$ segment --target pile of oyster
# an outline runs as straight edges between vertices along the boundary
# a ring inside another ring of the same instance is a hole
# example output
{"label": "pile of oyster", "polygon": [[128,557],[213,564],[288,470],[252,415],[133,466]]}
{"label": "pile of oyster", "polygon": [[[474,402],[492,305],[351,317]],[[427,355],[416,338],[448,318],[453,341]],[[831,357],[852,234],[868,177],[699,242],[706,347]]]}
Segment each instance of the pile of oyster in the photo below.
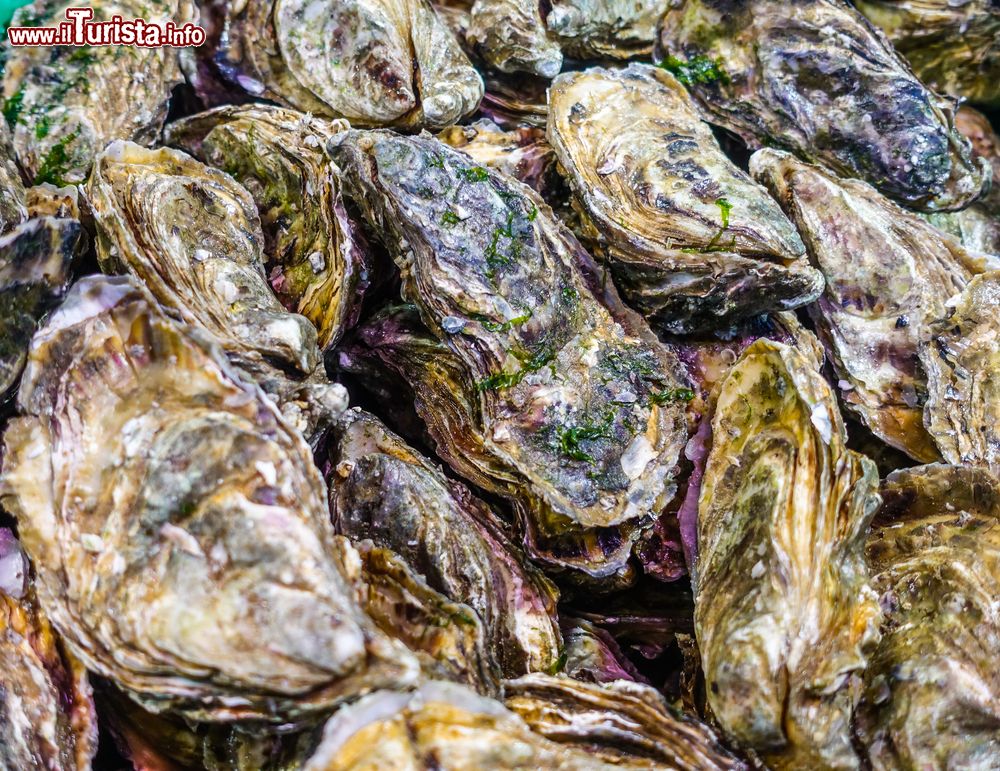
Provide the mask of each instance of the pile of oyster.
{"label": "pile of oyster", "polygon": [[[97,0],[94,16],[200,22],[209,34],[203,48],[6,48],[0,162],[0,770],[287,771],[526,769],[1000,769],[1000,137],[1000,5],[986,0],[439,0]],[[17,11],[15,25],[57,24],[68,3],[40,0]]]}

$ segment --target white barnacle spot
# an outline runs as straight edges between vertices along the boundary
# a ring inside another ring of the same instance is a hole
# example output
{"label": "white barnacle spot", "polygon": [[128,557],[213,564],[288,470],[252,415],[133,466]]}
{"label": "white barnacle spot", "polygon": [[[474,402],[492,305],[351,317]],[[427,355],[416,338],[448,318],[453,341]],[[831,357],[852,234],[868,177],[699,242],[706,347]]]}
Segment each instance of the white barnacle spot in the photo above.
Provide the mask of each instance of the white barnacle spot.
{"label": "white barnacle spot", "polygon": [[758,560],[753,566],[750,574],[752,579],[758,579],[762,577],[765,572],[765,568],[764,564],[762,560]]}
{"label": "white barnacle spot", "polygon": [[308,255],[308,260],[314,274],[319,274],[326,268],[326,261],[324,255],[319,251],[314,251]]}
{"label": "white barnacle spot", "polygon": [[832,420],[828,406],[823,403],[818,403],[813,408],[810,414],[810,419],[813,425],[819,433],[824,442],[829,445],[832,440],[833,428]]}
{"label": "white barnacle spot", "polygon": [[84,550],[93,553],[101,553],[104,549],[104,543],[102,538],[98,535],[90,533],[83,533],[80,537],[81,544]]}
{"label": "white barnacle spot", "polygon": [[267,485],[272,486],[277,482],[277,473],[274,463],[258,461],[254,465],[258,473],[264,480]]}
{"label": "white barnacle spot", "polygon": [[656,456],[656,452],[650,442],[645,435],[638,435],[632,440],[623,453],[620,459],[622,469],[628,479],[633,480],[637,478],[643,473],[647,466]]}
{"label": "white barnacle spot", "polygon": [[205,556],[197,540],[187,531],[171,523],[166,523],[160,527],[160,534],[168,541],[172,543],[182,551],[193,556],[201,557]]}
{"label": "white barnacle spot", "polygon": [[207,260],[212,256],[210,252],[205,249],[199,248],[194,250],[193,255],[192,255],[195,262],[203,262]]}

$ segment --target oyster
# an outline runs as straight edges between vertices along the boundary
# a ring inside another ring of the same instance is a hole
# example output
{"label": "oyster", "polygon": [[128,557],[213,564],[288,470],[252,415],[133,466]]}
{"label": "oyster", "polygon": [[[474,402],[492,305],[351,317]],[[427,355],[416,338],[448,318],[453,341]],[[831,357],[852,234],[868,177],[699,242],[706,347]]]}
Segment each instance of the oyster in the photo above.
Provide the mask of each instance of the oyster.
{"label": "oyster", "polygon": [[751,159],[751,172],[769,188],[801,231],[814,265],[822,271],[827,281],[824,295],[810,310],[820,335],[836,367],[842,399],[877,437],[923,462],[940,458],[921,421],[925,386],[916,355],[925,322],[944,316],[945,302],[992,261],[968,251],[917,216],[898,207],[859,180],[843,180],[821,168],[804,163],[781,151],[761,150]]}
{"label": "oyster", "polygon": [[614,637],[605,630],[585,620],[562,617],[565,663],[561,672],[577,681],[585,682],[602,683],[623,680],[645,683],[645,679],[623,652]]}
{"label": "oyster", "polygon": [[[401,325],[368,335],[384,362],[417,390],[417,406],[442,458],[476,485],[511,499],[524,530],[529,555],[553,565],[576,568],[592,576],[611,576],[624,570],[629,537],[620,534],[648,522],[674,495],[673,471],[686,434],[683,396],[687,393],[680,365],[635,315],[625,310],[609,289],[598,299],[599,279],[589,257],[530,189],[496,172],[474,164],[468,156],[429,138],[351,131],[330,147],[344,173],[346,193],[360,206],[371,229],[379,233],[402,270],[404,296],[415,303],[433,338],[411,334]],[[558,541],[582,534],[593,545],[606,532],[604,544],[621,543],[614,556],[559,552]]]}
{"label": "oyster", "polygon": [[44,217],[27,221],[0,237],[0,397],[6,396],[16,385],[26,361],[29,342],[41,319],[56,305],[69,287],[72,262],[80,250],[82,237],[80,224],[73,220]]}
{"label": "oyster", "polygon": [[285,311],[268,284],[263,269],[263,235],[253,197],[227,174],[200,163],[180,151],[168,149],[147,150],[133,143],[115,142],[98,157],[85,190],[96,221],[98,258],[105,271],[125,271],[143,281],[160,304],[178,313],[185,322],[199,324],[218,338],[237,363],[270,393],[275,395],[283,411],[302,432],[312,437],[347,405],[342,388],[325,381],[315,328],[305,317]]}
{"label": "oyster", "polygon": [[651,54],[656,37],[656,28],[664,6],[663,0],[639,0],[635,2],[584,0],[559,0],[543,4],[535,0],[474,0],[465,39],[490,67],[506,73],[528,73],[546,78],[553,78],[562,68],[564,55],[580,59],[597,58],[624,59]]}
{"label": "oyster", "polygon": [[150,711],[172,710],[193,720],[220,721],[247,719],[289,727],[348,698],[381,687],[406,687],[416,676],[416,661],[403,646],[383,636],[359,608],[359,586],[350,579],[359,556],[329,525],[324,485],[304,440],[289,426],[259,388],[243,382],[227,362],[220,347],[199,328],[176,322],[157,308],[130,278],[94,276],[82,279],[34,338],[18,401],[23,415],[12,421],[5,434],[2,504],[17,516],[24,547],[38,571],[38,601],[71,649],[91,671],[111,680]]}
{"label": "oyster", "polygon": [[[42,46],[8,47],[3,79],[4,115],[13,130],[13,142],[17,158],[28,179],[36,183],[73,184],[84,181],[95,157],[111,140],[122,139],[150,145],[156,140],[165,119],[172,90],[182,79],[174,47],[156,47],[96,45],[92,46]],[[131,0],[103,0],[92,4],[94,21],[109,21],[115,16],[162,25],[169,22],[179,27],[195,19],[195,7],[189,0],[153,0],[138,2]],[[79,4],[54,0],[39,0],[16,11],[13,26],[54,26],[67,21],[63,11]]]}
{"label": "oyster", "polygon": [[329,117],[348,119],[354,125],[442,128],[475,111],[483,94],[483,83],[452,33],[427,0],[331,0],[319,5],[298,0],[251,0],[227,4],[225,47],[215,55],[240,86],[255,97],[263,97],[303,111]]}
{"label": "oyster", "polygon": [[735,4],[729,0],[673,0],[661,23],[659,43],[664,66],[676,72],[692,92],[707,118],[740,135],[753,148],[772,146],[792,151],[806,160],[819,162],[843,176],[861,178],[908,207],[928,211],[961,209],[980,196],[990,183],[988,164],[971,159],[969,143],[956,131],[951,103],[935,95],[920,83],[885,38],[843,0],[756,0]]}
{"label": "oyster", "polygon": [[646,759],[652,767],[696,771],[712,769],[749,769],[748,765],[736,758],[722,746],[712,730],[690,718],[680,716],[669,709],[662,695],[650,686],[624,680],[602,684],[586,683],[567,678],[533,674],[505,683],[505,704],[536,732],[554,741],[579,748],[610,763],[618,763],[627,758]]}
{"label": "oyster", "polygon": [[47,216],[80,220],[82,215],[80,208],[79,187],[71,185],[58,188],[49,183],[28,187],[25,192],[25,204],[30,218],[34,218]]}
{"label": "oyster", "polygon": [[955,300],[947,317],[928,325],[919,349],[920,361],[927,375],[927,400],[924,406],[924,422],[946,463],[986,466],[1000,474],[1000,300],[1000,272],[995,271],[975,277]]}
{"label": "oyster", "polygon": [[559,75],[550,87],[548,136],[576,196],[575,202],[626,299],[653,322],[671,332],[687,332],[706,327],[716,327],[769,311],[792,308],[813,301],[822,291],[822,275],[803,260],[805,249],[795,229],[769,195],[724,155],[708,126],[701,121],[684,87],[669,73],[647,65],[632,64],[624,70],[593,69]]}
{"label": "oyster", "polygon": [[21,769],[43,769],[47,771],[89,771],[97,745],[97,722],[87,674],[80,662],[62,648],[44,614],[38,607],[28,576],[27,562],[10,530],[0,527],[0,768],[15,771]]}
{"label": "oyster", "polygon": [[939,92],[991,104],[1000,104],[1000,7],[992,0],[856,0],[853,5],[873,23],[884,31],[897,49],[908,61],[920,79]]}
{"label": "oyster", "polygon": [[7,232],[15,226],[26,219],[28,215],[25,198],[25,190],[15,158],[10,131],[6,121],[0,120],[0,233]]}
{"label": "oyster", "polygon": [[440,140],[470,155],[478,164],[496,169],[526,184],[544,197],[558,188],[560,182],[553,150],[546,140],[544,130],[530,126],[522,126],[505,131],[492,121],[484,119],[469,125],[453,126],[443,130],[437,135]]}
{"label": "oyster", "polygon": [[335,531],[354,539],[371,539],[380,546],[395,551],[421,572],[429,585],[457,603],[470,606],[486,630],[487,647],[506,677],[555,668],[559,659],[561,639],[555,619],[556,589],[538,571],[528,566],[521,552],[510,542],[492,512],[459,483],[451,481],[372,416],[352,409],[339,421],[335,446],[329,451],[333,472],[328,480]]}
{"label": "oyster", "polygon": [[856,715],[857,732],[876,771],[905,768],[988,769],[995,767],[1000,745],[1000,682],[995,661],[1000,650],[1000,617],[995,599],[1000,591],[1000,481],[989,470],[931,465],[893,472],[883,484],[883,504],[868,543],[868,552],[885,613],[882,638],[865,674],[863,696]]}
{"label": "oyster", "polygon": [[326,724],[321,742],[303,771],[341,771],[390,768],[421,769],[501,771],[505,769],[559,769],[563,771],[609,771],[622,768],[649,769],[664,767],[660,763],[622,753],[612,763],[581,748],[558,743],[533,732],[521,718],[498,702],[478,695],[466,688],[452,683],[430,681],[409,694],[382,692],[370,695],[338,711]]}
{"label": "oyster", "polygon": [[264,250],[271,285],[284,306],[305,316],[317,327],[319,347],[326,349],[337,343],[345,328],[356,320],[360,297],[366,282],[365,255],[355,240],[341,198],[338,170],[328,159],[323,148],[331,135],[348,127],[343,121],[328,121],[269,105],[224,106],[170,125],[166,132],[166,142],[186,151],[198,159],[230,174],[250,191],[260,213],[264,237]]}
{"label": "oyster", "polygon": [[698,553],[695,571],[695,627],[712,712],[728,736],[762,753],[771,768],[858,768],[859,762],[851,743],[850,720],[859,677],[866,664],[866,654],[878,640],[879,605],[868,581],[863,551],[866,532],[877,504],[877,473],[873,462],[845,447],[846,435],[831,389],[806,357],[787,345],[761,339],[749,347],[722,382],[712,423],[712,443],[701,486],[698,515]]}

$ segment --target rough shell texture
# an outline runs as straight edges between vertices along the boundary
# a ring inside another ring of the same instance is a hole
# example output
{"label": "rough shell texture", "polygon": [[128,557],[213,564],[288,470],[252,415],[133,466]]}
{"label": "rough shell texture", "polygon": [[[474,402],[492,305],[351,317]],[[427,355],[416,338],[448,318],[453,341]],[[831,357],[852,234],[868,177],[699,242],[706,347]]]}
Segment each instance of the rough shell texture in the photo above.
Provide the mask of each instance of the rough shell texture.
{"label": "rough shell texture", "polygon": [[[47,182],[59,185],[83,182],[95,157],[110,141],[120,139],[151,145],[158,137],[167,112],[172,89],[182,80],[175,48],[165,47],[110,46],[38,46],[8,47],[3,77],[4,114],[13,129],[13,142],[19,162],[28,179],[37,183]],[[107,21],[117,14],[125,19],[141,18],[157,25],[170,21],[180,27],[196,18],[194,6],[189,0],[109,0],[91,4],[95,20]],[[53,26],[66,21],[64,10],[77,4],[58,0],[39,0],[18,10],[12,25]]]}
{"label": "rough shell texture", "polygon": [[255,97],[267,98],[300,110],[323,116],[348,119],[353,125],[370,126],[444,127],[475,111],[483,94],[483,82],[454,37],[428,0],[321,0],[252,0],[227,4],[226,46],[216,56],[235,83]]}
{"label": "rough shell texture", "polygon": [[617,763],[624,759],[645,759],[652,768],[668,768],[680,771],[707,771],[711,769],[746,769],[750,767],[727,751],[710,728],[688,717],[683,717],[671,710],[663,697],[656,689],[640,683],[619,681],[602,684],[580,682],[571,678],[534,674],[505,683],[505,704],[536,732],[554,741],[579,748],[610,763]]}
{"label": "rough shell texture", "polygon": [[841,398],[880,439],[924,462],[940,458],[923,425],[924,376],[918,364],[917,347],[926,322],[944,316],[946,300],[963,288],[973,275],[996,261],[971,252],[912,213],[902,210],[864,182],[842,179],[780,151],[764,150],[753,155],[750,171],[769,187],[801,231],[813,263],[826,276],[826,292],[809,310],[840,378]]}
{"label": "rough shell texture", "polygon": [[555,668],[560,655],[561,639],[555,618],[556,590],[537,570],[529,566],[523,554],[510,542],[495,514],[462,485],[446,478],[441,471],[388,430],[376,417],[351,409],[337,425],[335,446],[329,451],[333,471],[328,480],[335,531],[354,539],[370,539],[380,546],[398,552],[435,589],[456,602],[470,606],[485,626],[489,652],[507,677]]}
{"label": "rough shell texture", "polygon": [[938,92],[991,104],[1000,103],[1000,7],[990,0],[856,0],[853,4],[873,23],[882,29],[921,79]]}
{"label": "rough shell texture", "polygon": [[701,487],[698,517],[698,554],[695,575],[695,624],[710,708],[724,731],[741,743],[763,753],[771,768],[858,768],[859,761],[851,744],[850,718],[866,656],[877,639],[879,609],[864,563],[864,539],[877,503],[877,474],[873,462],[845,447],[846,435],[832,391],[807,358],[784,344],[761,340],[749,347],[722,383],[712,423],[712,444]]}
{"label": "rough shell texture", "polygon": [[626,656],[613,636],[605,630],[583,619],[576,619],[563,616],[560,620],[563,631],[565,662],[562,673],[575,680],[583,682],[602,683],[622,680],[645,683],[645,679],[631,661]]}
{"label": "rough shell texture", "polygon": [[724,326],[740,319],[811,302],[822,291],[822,276],[804,260],[805,249],[797,232],[767,192],[725,156],[708,126],[702,122],[685,88],[671,74],[647,65],[633,64],[622,70],[597,69],[561,74],[550,87],[548,135],[573,190],[582,215],[595,232],[594,247],[604,255],[625,298],[657,324],[672,332],[689,332],[699,328]]}
{"label": "rough shell texture", "polygon": [[317,329],[320,348],[326,349],[337,343],[345,328],[354,323],[367,278],[366,256],[354,236],[341,197],[339,173],[325,153],[325,144],[333,134],[348,127],[344,121],[330,121],[269,105],[224,106],[169,125],[166,142],[231,175],[252,194],[260,215],[264,238],[265,267],[272,287],[284,306],[308,318]]}
{"label": "rough shell texture", "polygon": [[646,769],[659,768],[663,765],[638,757],[621,756],[612,764],[583,749],[558,743],[532,731],[520,717],[497,701],[479,696],[470,690],[455,684],[431,681],[409,694],[382,692],[370,695],[339,711],[327,722],[320,745],[305,766],[304,771],[359,771],[363,769],[401,768],[414,770],[434,768],[443,771],[526,769],[558,769],[562,771],[611,771],[623,768]]}
{"label": "rough shell texture", "polygon": [[751,147],[774,146],[795,152],[804,159],[822,163],[842,175],[864,179],[889,196],[915,208],[928,211],[962,209],[985,191],[991,177],[987,164],[971,159],[969,145],[955,128],[952,104],[934,94],[919,82],[885,37],[843,0],[758,0],[737,4],[729,0],[673,0],[661,23],[660,42],[666,65],[681,73],[708,118],[740,135]]}
{"label": "rough shell texture", "polygon": [[67,290],[71,279],[71,266],[81,247],[81,225],[74,220],[47,218],[28,220],[0,238],[0,397],[6,396],[16,385],[25,364],[30,339],[44,315],[54,308]]}
{"label": "rough shell texture", "polygon": [[0,120],[0,233],[7,232],[15,226],[26,219],[28,215],[25,198],[25,190],[15,158],[10,130],[5,120]]}
{"label": "rough shell texture", "polygon": [[198,162],[184,153],[169,149],[147,150],[133,143],[115,142],[97,158],[86,192],[97,225],[97,255],[104,270],[127,272],[143,282],[160,304],[176,312],[185,321],[202,326],[218,338],[237,364],[277,400],[284,414],[309,438],[318,433],[346,407],[346,397],[341,387],[328,383],[322,370],[316,329],[305,317],[288,312],[278,301],[264,275],[263,236],[253,197],[227,174]]}
{"label": "rough shell texture", "polygon": [[[573,561],[539,549],[539,535],[638,524],[659,512],[673,494],[672,475],[685,434],[680,365],[643,325],[607,292],[604,305],[594,293],[598,278],[589,257],[529,188],[491,170],[473,165],[469,157],[431,139],[352,130],[332,150],[345,175],[345,189],[363,211],[371,229],[380,235],[402,271],[404,296],[415,303],[425,324],[448,353],[437,363],[395,359],[397,375],[421,382],[417,406],[444,460],[479,486],[510,498],[528,534],[530,555],[572,567]],[[624,567],[619,559],[601,565],[575,564],[593,575],[611,575]],[[387,342],[386,358],[393,359],[392,329],[370,339],[376,345]]]}
{"label": "rough shell texture", "polygon": [[1000,617],[996,602],[1000,584],[1000,481],[988,470],[931,465],[893,472],[882,485],[883,504],[868,542],[868,554],[885,614],[882,639],[869,664],[856,720],[859,737],[877,771],[905,768],[989,769],[995,766],[1000,748],[1000,677],[995,663],[1000,649]]}
{"label": "rough shell texture", "polygon": [[27,562],[10,530],[0,527],[0,767],[7,769],[42,769],[46,771],[89,771],[97,743],[97,721],[87,675],[81,663],[62,647],[36,600],[28,576]]}
{"label": "rough shell texture", "polygon": [[17,516],[24,547],[38,570],[38,600],[72,650],[90,670],[114,681],[152,711],[171,709],[201,720],[252,719],[286,724],[369,690],[409,683],[417,669],[406,649],[382,636],[360,610],[357,585],[348,578],[358,554],[330,527],[322,479],[302,438],[288,426],[261,390],[240,380],[216,344],[201,331],[169,319],[127,278],[91,277],[77,283],[63,305],[34,338],[19,396],[21,413],[6,430],[2,504]]}
{"label": "rough shell texture", "polygon": [[955,300],[947,317],[929,325],[919,349],[920,361],[927,375],[928,396],[924,409],[925,425],[946,463],[989,466],[994,472],[1000,472],[1000,339],[1000,271],[976,276]]}

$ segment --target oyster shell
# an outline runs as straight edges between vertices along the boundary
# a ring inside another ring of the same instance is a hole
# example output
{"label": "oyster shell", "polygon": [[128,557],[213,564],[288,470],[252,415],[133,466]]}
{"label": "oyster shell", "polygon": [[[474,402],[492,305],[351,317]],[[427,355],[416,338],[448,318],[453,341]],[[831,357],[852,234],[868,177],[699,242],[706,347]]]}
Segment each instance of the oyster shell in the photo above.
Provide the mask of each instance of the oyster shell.
{"label": "oyster shell", "polygon": [[27,562],[10,530],[0,527],[0,767],[14,771],[20,769],[43,769],[47,771],[89,771],[97,745],[97,720],[87,675],[81,663],[64,649],[56,637],[45,614],[39,609],[28,575]]}
{"label": "oyster shell", "polygon": [[396,552],[421,573],[429,585],[457,603],[465,603],[482,621],[490,654],[507,677],[555,668],[560,655],[561,638],[555,618],[556,590],[538,571],[528,566],[522,553],[510,542],[491,510],[461,485],[444,477],[440,470],[389,431],[376,417],[353,409],[338,422],[336,443],[329,452],[333,471],[328,480],[335,531],[353,539],[371,539],[378,545]]}
{"label": "oyster shell", "polygon": [[437,135],[440,140],[470,155],[478,164],[496,169],[526,184],[544,197],[559,187],[561,181],[556,170],[556,159],[552,148],[546,140],[544,130],[530,126],[522,126],[505,131],[492,121],[484,119],[469,125],[447,127]]}
{"label": "oyster shell", "polygon": [[[150,146],[156,140],[165,119],[172,90],[181,80],[176,49],[170,47],[112,46],[40,46],[8,47],[3,79],[4,115],[13,130],[13,142],[17,158],[27,178],[35,183],[74,184],[84,180],[96,155],[112,140],[127,140]],[[169,21],[179,27],[196,19],[196,10],[190,0],[102,0],[91,4],[95,21],[109,21],[115,16],[161,24]],[[38,0],[16,12],[12,25],[53,26],[66,21],[64,11],[79,4],[54,0]]]}
{"label": "oyster shell", "polygon": [[857,732],[876,771],[903,768],[989,769],[995,766],[1000,742],[1000,682],[995,661],[1000,650],[1000,617],[995,599],[1000,591],[1000,481],[988,470],[934,464],[892,473],[882,487],[884,501],[868,543],[868,554],[885,613],[881,643],[871,657],[856,718]]}
{"label": "oyster shell", "polygon": [[2,504],[17,516],[24,547],[38,570],[37,589],[41,606],[88,669],[116,683],[150,711],[172,710],[193,720],[225,722],[244,718],[289,727],[343,700],[380,687],[406,687],[416,677],[416,662],[404,647],[381,634],[359,608],[359,587],[349,579],[359,556],[329,525],[324,485],[303,439],[287,424],[261,390],[240,380],[217,344],[200,329],[168,318],[129,278],[94,276],[79,281],[33,342],[18,401],[22,414],[6,430]]}
{"label": "oyster shell", "polygon": [[822,292],[822,275],[804,261],[805,248],[796,230],[766,192],[724,155],[708,126],[701,121],[684,87],[669,73],[647,65],[633,64],[622,70],[596,68],[559,75],[550,86],[548,136],[576,196],[575,202],[626,299],[654,323],[672,332],[689,332],[811,302]]}
{"label": "oyster shell", "polygon": [[114,142],[98,157],[85,190],[97,224],[97,256],[105,271],[125,271],[144,282],[159,303],[177,313],[185,322],[199,324],[218,338],[233,360],[278,401],[284,413],[308,437],[318,432],[347,406],[343,388],[325,381],[315,328],[305,317],[285,311],[268,284],[263,269],[263,235],[253,197],[227,174],[197,162],[185,153],[165,148],[150,151],[133,143]]}
{"label": "oyster shell", "polygon": [[923,462],[940,458],[922,424],[925,383],[916,355],[925,322],[944,316],[946,300],[963,288],[973,275],[995,262],[970,252],[917,216],[898,207],[862,181],[840,179],[826,170],[804,163],[781,151],[761,150],[751,159],[751,172],[769,188],[802,232],[812,263],[822,271],[827,281],[823,297],[809,309],[839,376],[841,398],[876,436]]}
{"label": "oyster shell", "polygon": [[664,767],[659,763],[623,754],[611,763],[583,749],[558,743],[533,732],[522,719],[499,702],[477,695],[466,687],[451,683],[430,681],[408,694],[380,691],[338,711],[326,724],[321,742],[303,771],[343,771],[386,768],[431,769],[446,771],[524,769],[559,769],[563,771],[609,771],[622,768],[650,769]]}
{"label": "oyster shell", "polygon": [[370,541],[362,541],[357,546],[362,560],[361,577],[364,594],[363,608],[386,635],[401,642],[418,656],[425,674],[436,679],[450,680],[468,685],[480,693],[493,696],[499,693],[500,668],[487,650],[483,626],[475,611],[467,605],[455,602],[431,587],[408,563],[392,550],[374,547]]}
{"label": "oyster shell", "polygon": [[433,341],[388,322],[383,332],[368,335],[386,364],[419,391],[416,404],[443,459],[476,485],[511,499],[525,532],[529,555],[555,565],[575,567],[593,576],[612,576],[624,568],[626,552],[598,563],[556,553],[559,539],[583,532],[589,537],[642,524],[661,509],[674,493],[673,470],[686,435],[683,395],[687,394],[680,365],[635,315],[625,310],[609,290],[599,299],[599,279],[589,257],[529,188],[496,172],[473,164],[470,158],[433,139],[352,130],[330,148],[344,173],[345,189],[362,210],[371,229],[379,233],[402,271],[404,296],[416,303]]}
{"label": "oyster shell", "polygon": [[851,744],[850,721],[859,677],[866,664],[866,655],[877,641],[880,610],[869,583],[863,553],[865,535],[877,503],[877,472],[871,460],[846,448],[846,435],[832,391],[806,356],[783,344],[760,339],[747,349],[722,383],[712,423],[712,443],[701,486],[698,515],[698,553],[695,571],[695,626],[711,709],[723,730],[741,744],[762,752],[770,768],[858,768],[859,761]]}
{"label": "oyster shell", "polygon": [[871,22],[882,29],[921,79],[938,92],[990,104],[1000,103],[1000,8],[991,0],[856,0],[854,4]]}
{"label": "oyster shell", "polygon": [[350,224],[341,199],[339,173],[323,151],[326,143],[333,134],[348,127],[344,121],[327,121],[272,105],[224,106],[169,125],[164,141],[231,175],[251,193],[259,210],[264,234],[264,253],[271,286],[285,307],[307,317],[317,329],[320,348],[332,348],[346,328],[355,322],[360,298],[366,282],[366,257],[353,237]]}
{"label": "oyster shell", "polygon": [[563,617],[561,621],[563,631],[565,662],[562,673],[578,681],[585,682],[602,683],[624,680],[645,683],[645,679],[623,652],[614,637],[605,630],[585,620]]}
{"label": "oyster shell", "polygon": [[7,232],[28,217],[25,196],[25,190],[15,158],[10,130],[5,120],[0,120],[0,233]]}
{"label": "oyster shell", "polygon": [[25,204],[30,218],[34,218],[47,216],[80,220],[82,215],[80,208],[79,188],[72,185],[58,188],[49,183],[29,187],[25,191]]}
{"label": "oyster shell", "polygon": [[954,301],[947,317],[928,325],[919,349],[920,362],[927,375],[927,399],[924,409],[925,426],[947,463],[986,466],[1000,474],[1000,328],[1000,272],[995,271],[975,277]]}
{"label": "oyster shell", "polygon": [[739,134],[753,149],[768,145],[789,150],[810,161],[819,162],[843,176],[861,178],[908,207],[926,211],[952,210],[966,207],[989,187],[990,173],[986,162],[972,160],[968,142],[955,130],[952,104],[922,86],[887,40],[843,0],[757,0],[736,4],[728,0],[673,0],[660,26],[661,59],[689,87],[708,119]]}
{"label": "oyster shell", "polygon": [[569,678],[534,674],[505,683],[505,704],[536,732],[549,739],[571,746],[576,746],[590,754],[614,764],[628,758],[645,759],[651,768],[703,771],[710,769],[749,769],[748,765],[726,750],[709,727],[671,711],[660,693],[650,686],[635,682],[619,681],[602,684],[580,682]]}
{"label": "oyster shell", "polygon": [[69,287],[72,262],[81,250],[81,225],[73,220],[44,217],[30,220],[19,225],[12,231],[0,236],[0,397],[6,396],[16,385],[26,362],[29,342],[40,321],[59,301]]}
{"label": "oyster shell", "polygon": [[586,0],[557,0],[543,5],[536,0],[476,0],[472,5],[465,39],[490,67],[506,73],[527,73],[551,79],[562,69],[564,55],[581,59],[601,58],[624,59],[651,54],[656,37],[656,28],[664,6],[662,0],[638,0],[634,2]]}
{"label": "oyster shell", "polygon": [[393,126],[442,128],[475,111],[483,94],[483,82],[454,37],[428,0],[330,0],[320,5],[302,0],[251,0],[227,4],[226,45],[215,58],[227,62],[222,71],[232,73],[237,84],[255,97],[263,97],[300,110],[328,117],[345,118],[357,126]]}

